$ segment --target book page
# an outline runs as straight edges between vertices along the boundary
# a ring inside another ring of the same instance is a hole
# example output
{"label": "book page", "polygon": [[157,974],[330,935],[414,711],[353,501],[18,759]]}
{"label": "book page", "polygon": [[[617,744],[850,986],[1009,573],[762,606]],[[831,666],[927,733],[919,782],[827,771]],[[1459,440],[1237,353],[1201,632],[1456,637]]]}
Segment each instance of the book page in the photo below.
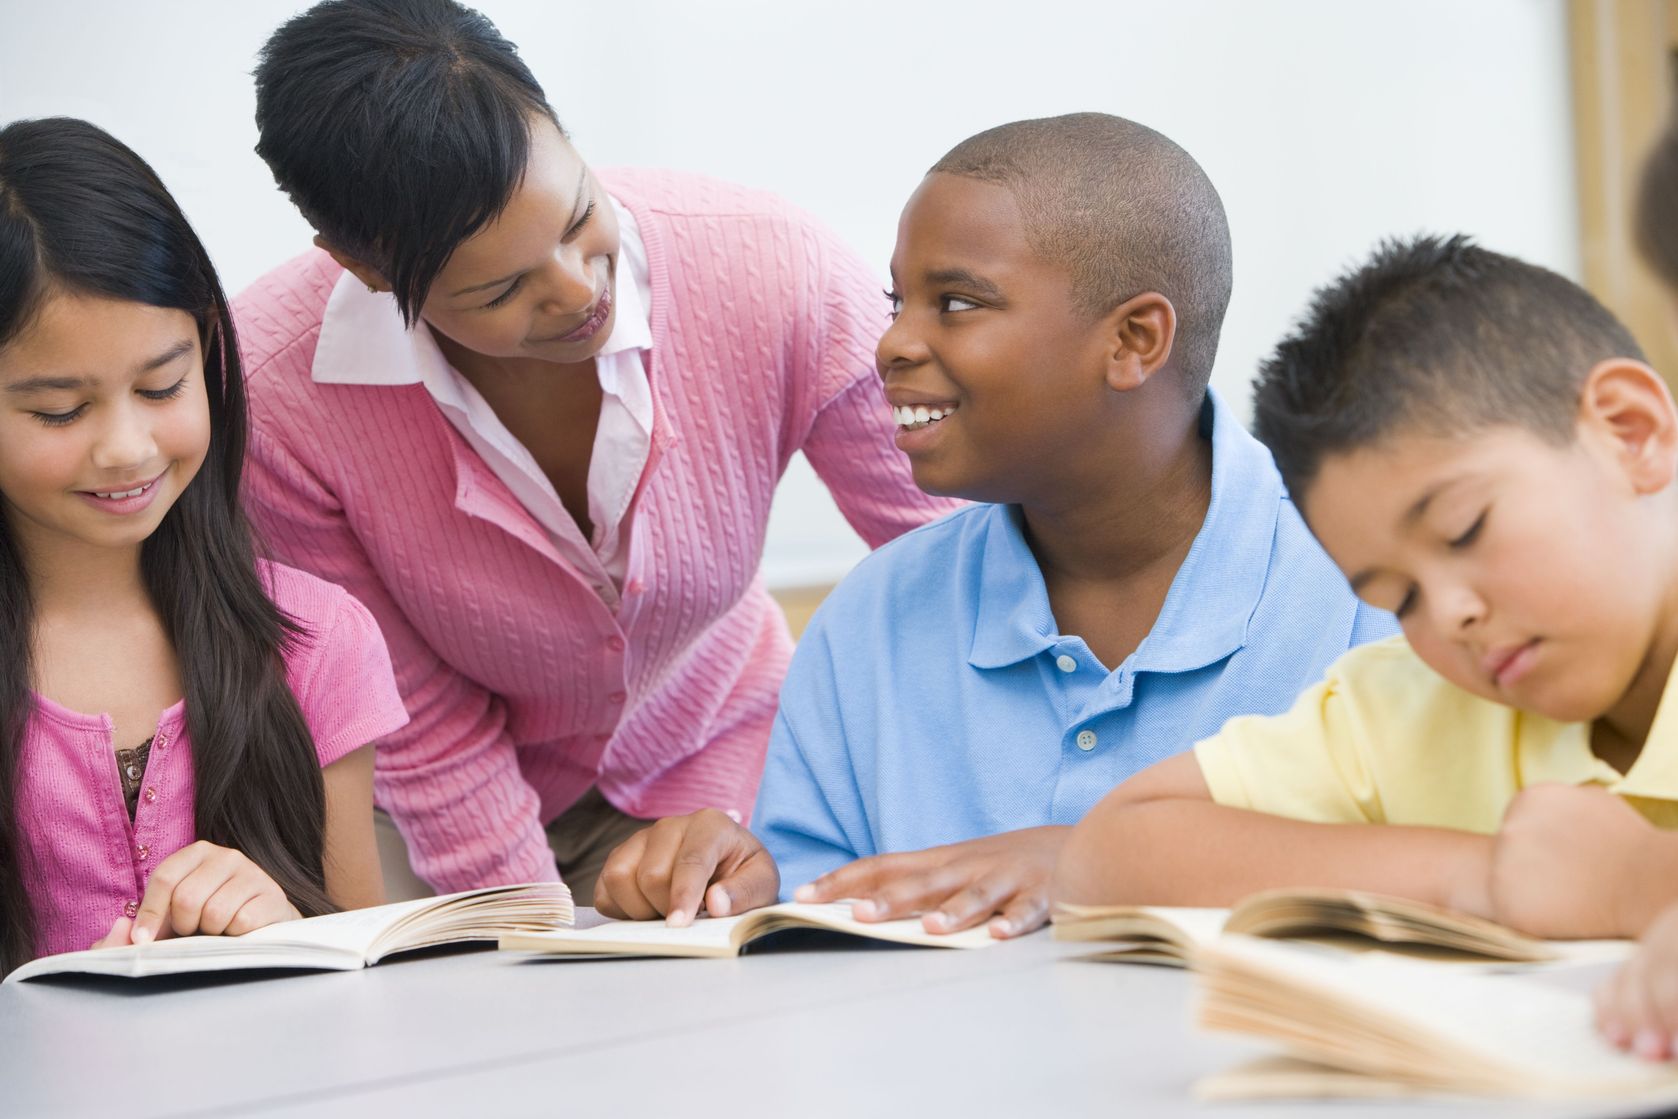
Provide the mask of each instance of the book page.
{"label": "book page", "polygon": [[1466,1088],[1497,1088],[1512,1094],[1563,1095],[1643,1091],[1664,1086],[1678,1091],[1678,1068],[1649,1064],[1615,1050],[1595,1033],[1589,997],[1529,974],[1473,972],[1399,957],[1372,955],[1355,959],[1232,934],[1204,951],[1202,1023],[1285,1040],[1291,1052],[1313,1060],[1369,1072],[1413,1068]]}
{"label": "book page", "polygon": [[671,928],[662,921],[610,921],[584,929],[567,929],[502,937],[501,948],[556,954],[615,954],[683,956],[731,956],[752,940],[791,928],[820,928],[871,939],[930,947],[981,948],[997,943],[983,926],[954,934],[930,934],[924,931],[918,918],[869,924],[852,918],[850,902],[812,904],[794,903],[775,905],[736,916],[719,918],[701,917],[685,928]]}
{"label": "book page", "polygon": [[1162,942],[1188,949],[1211,942],[1220,936],[1231,910],[1220,908],[1148,906],[1082,906],[1061,904],[1054,911],[1054,938],[1069,941],[1105,941]]}

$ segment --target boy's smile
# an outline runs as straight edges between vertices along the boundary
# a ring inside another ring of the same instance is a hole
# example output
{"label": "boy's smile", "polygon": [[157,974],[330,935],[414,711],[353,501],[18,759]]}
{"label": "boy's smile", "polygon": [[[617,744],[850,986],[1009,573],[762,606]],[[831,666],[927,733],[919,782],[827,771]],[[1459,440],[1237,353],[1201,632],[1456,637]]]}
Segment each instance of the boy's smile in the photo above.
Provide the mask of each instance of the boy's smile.
{"label": "boy's smile", "polygon": [[877,362],[898,427],[897,445],[909,455],[916,482],[927,492],[987,501],[1028,503],[1035,494],[1068,490],[1068,470],[1091,440],[1112,431],[1099,422],[1102,418],[1101,321],[1078,312],[1069,271],[1043,259],[1027,239],[1014,194],[1000,185],[936,172],[925,179],[904,209],[892,262],[894,322],[877,345]]}
{"label": "boy's smile", "polygon": [[1422,660],[1454,683],[1485,698],[1569,722],[1609,717],[1645,675],[1666,676],[1654,663],[1674,578],[1663,567],[1666,510],[1651,510],[1606,428],[1583,423],[1573,441],[1561,447],[1512,424],[1452,437],[1401,433],[1372,446],[1329,456],[1305,496],[1304,511],[1319,539],[1366,602],[1397,613],[1406,637]]}

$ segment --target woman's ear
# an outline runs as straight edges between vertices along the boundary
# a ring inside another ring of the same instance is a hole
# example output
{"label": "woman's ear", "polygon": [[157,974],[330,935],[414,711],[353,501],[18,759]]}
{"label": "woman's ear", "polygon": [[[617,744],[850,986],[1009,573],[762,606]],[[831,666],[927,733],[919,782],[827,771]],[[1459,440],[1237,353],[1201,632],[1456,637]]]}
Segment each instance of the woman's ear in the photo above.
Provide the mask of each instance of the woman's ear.
{"label": "woman's ear", "polygon": [[1637,494],[1651,494],[1666,489],[1678,474],[1678,409],[1664,380],[1644,362],[1618,358],[1601,362],[1591,369],[1581,390],[1578,423],[1582,431],[1595,434],[1609,450]]}
{"label": "woman's ear", "polygon": [[1173,350],[1177,321],[1175,310],[1168,298],[1157,292],[1144,292],[1125,301],[1103,318],[1103,340],[1107,355],[1106,384],[1114,391],[1125,392],[1141,387],[1151,376],[1165,365]]}
{"label": "woman's ear", "polygon": [[391,286],[377,269],[335,247],[318,234],[312,239],[315,246],[328,253],[336,262],[353,275],[372,292],[390,292]]}

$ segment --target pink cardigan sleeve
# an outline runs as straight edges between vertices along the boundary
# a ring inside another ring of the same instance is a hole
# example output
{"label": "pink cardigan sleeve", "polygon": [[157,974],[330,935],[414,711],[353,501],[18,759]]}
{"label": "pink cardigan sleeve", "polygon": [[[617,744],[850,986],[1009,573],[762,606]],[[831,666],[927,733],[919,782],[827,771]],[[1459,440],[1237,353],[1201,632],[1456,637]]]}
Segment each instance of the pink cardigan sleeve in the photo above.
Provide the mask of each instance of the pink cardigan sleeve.
{"label": "pink cardigan sleeve", "polygon": [[348,525],[335,498],[270,430],[252,430],[245,475],[245,500],[260,537],[282,562],[307,556],[310,571],[343,587],[373,613],[385,638],[411,722],[383,739],[376,750],[375,798],[399,823],[415,872],[440,892],[517,882],[557,880],[557,871],[540,822],[539,799],[521,773],[500,702],[445,664],[403,616]]}
{"label": "pink cardigan sleeve", "polygon": [[873,549],[964,504],[959,500],[929,496],[915,485],[906,456],[894,445],[895,428],[875,364],[875,345],[890,322],[886,299],[875,276],[856,254],[833,235],[818,236],[819,274],[824,282],[818,355],[821,403],[801,448],[851,526]]}

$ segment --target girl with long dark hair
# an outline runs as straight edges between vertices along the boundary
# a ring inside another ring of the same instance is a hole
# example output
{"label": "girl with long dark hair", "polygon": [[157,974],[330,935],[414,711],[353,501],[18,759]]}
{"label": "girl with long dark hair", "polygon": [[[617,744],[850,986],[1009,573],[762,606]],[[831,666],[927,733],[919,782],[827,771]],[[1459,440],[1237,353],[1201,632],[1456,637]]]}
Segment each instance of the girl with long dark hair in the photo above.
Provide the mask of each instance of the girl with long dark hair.
{"label": "girl with long dark hair", "polygon": [[256,558],[238,499],[246,432],[244,385],[226,301],[204,248],[153,171],[127,147],[82,120],[21,121],[0,130],[0,972],[41,954],[190,933],[237,934],[280,920],[378,902],[383,897],[371,825],[372,741],[406,723],[384,644],[369,613],[338,587]]}

